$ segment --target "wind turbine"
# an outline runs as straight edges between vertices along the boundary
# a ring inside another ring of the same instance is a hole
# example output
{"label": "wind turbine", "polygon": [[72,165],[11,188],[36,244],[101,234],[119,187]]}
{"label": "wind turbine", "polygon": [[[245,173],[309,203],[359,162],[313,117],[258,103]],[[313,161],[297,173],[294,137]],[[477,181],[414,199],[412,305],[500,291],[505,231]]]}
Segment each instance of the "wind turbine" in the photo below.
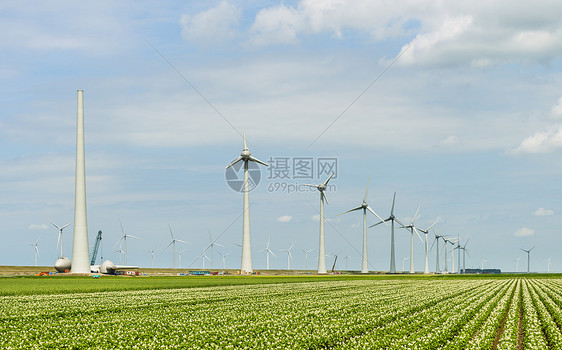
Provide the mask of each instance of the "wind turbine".
{"label": "wind turbine", "polygon": [[122,261],[122,259],[124,252],[121,247],[120,245],[119,249],[114,251],[114,252],[118,252],[120,255],[119,254],[120,260],[120,265]]}
{"label": "wind turbine", "polygon": [[176,242],[187,244],[191,244],[190,243],[182,240],[176,239],[174,235],[173,234],[170,224],[168,224],[171,237],[172,238],[168,245],[164,248],[164,252],[170,245],[172,245],[173,261],[173,268],[177,267],[176,266],[175,262],[176,256],[176,248],[175,246]]}
{"label": "wind turbine", "polygon": [[121,229],[122,231],[122,235],[120,239],[118,240],[114,246],[114,247],[121,242],[123,242],[124,256],[124,265],[127,265],[127,239],[128,237],[138,239],[138,237],[132,235],[128,235],[124,230],[121,221],[120,222]]}
{"label": "wind turbine", "polygon": [[489,262],[483,258],[481,258],[481,270],[483,273],[484,267],[484,263],[487,262]]}
{"label": "wind turbine", "polygon": [[226,256],[230,255],[230,253],[228,253],[224,254],[220,252],[218,253],[222,256],[223,264],[223,269],[226,269]]}
{"label": "wind turbine", "polygon": [[419,212],[420,207],[419,206],[410,224],[406,226],[402,226],[401,228],[405,228],[410,230],[411,234],[410,255],[410,273],[415,273],[414,262],[414,231],[422,243],[424,242],[418,232],[417,228],[414,225],[415,219],[416,219]]}
{"label": "wind turbine", "polygon": [[435,237],[430,250],[434,247],[432,246],[435,245],[436,249],[436,269],[435,273],[438,274],[440,273],[440,269],[439,265],[440,261],[439,256],[439,238],[442,238],[444,241],[446,236],[437,234],[438,233],[434,231],[434,233]]}
{"label": "wind turbine", "polygon": [[362,264],[361,273],[368,273],[369,271],[368,267],[367,244],[367,235],[366,214],[367,210],[369,211],[382,221],[384,221],[379,215],[375,213],[372,209],[367,203],[366,201],[368,193],[369,182],[368,180],[367,188],[361,205],[355,208],[349,210],[339,215],[342,215],[353,211],[362,210],[363,212],[363,241]]}
{"label": "wind turbine", "polygon": [[154,268],[154,257],[155,251],[153,250],[147,250],[148,253],[151,254],[152,268]]}
{"label": "wind turbine", "polygon": [[182,254],[187,250],[185,249],[183,250],[182,251],[178,253],[179,259],[179,267],[181,270],[182,266]]}
{"label": "wind turbine", "polygon": [[404,274],[405,270],[405,261],[409,259],[410,258],[402,258],[403,266],[402,271]]}
{"label": "wind turbine", "polygon": [[210,260],[209,258],[205,253],[207,249],[205,249],[201,254],[201,255],[197,257],[197,258],[201,257],[202,259],[202,269],[205,269],[205,259]]}
{"label": "wind turbine", "polygon": [[312,252],[314,250],[312,249],[306,250],[302,249],[302,250],[305,254],[305,270],[308,270],[308,254]]}
{"label": "wind turbine", "polygon": [[70,225],[72,223],[67,223],[67,224],[61,227],[60,227],[56,224],[53,221],[49,220],[53,226],[54,225],[59,231],[59,235],[57,243],[57,247],[60,243],[60,253],[59,258],[63,258],[63,252],[62,235],[63,229]]}
{"label": "wind turbine", "polygon": [[37,266],[38,262],[39,251],[38,248],[38,242],[40,237],[38,237],[36,241],[33,243],[28,243],[28,245],[30,245],[34,247],[35,257],[35,266]]}
{"label": "wind turbine", "polygon": [[550,256],[547,260],[547,273],[550,273],[551,260]]}
{"label": "wind turbine", "polygon": [[[459,248],[463,250],[463,273],[466,273],[466,269],[465,260],[466,254],[468,250],[466,248],[467,245],[470,239],[470,238],[465,242],[464,246],[462,246]],[[460,259],[459,261],[459,267],[460,265]]]}
{"label": "wind turbine", "polygon": [[287,270],[290,270],[290,261],[292,260],[292,256],[291,251],[295,244],[294,242],[288,249],[279,249],[280,251],[287,252],[287,256],[288,258],[287,263],[288,261],[288,266]]}
{"label": "wind turbine", "polygon": [[390,216],[387,219],[383,220],[376,224],[370,226],[368,227],[373,227],[385,222],[391,221],[391,243],[390,266],[390,273],[396,273],[395,260],[395,251],[394,234],[394,230],[395,222],[397,222],[402,226],[406,226],[400,222],[394,215],[394,208],[395,204],[396,192],[394,192],[394,195],[391,210]]}
{"label": "wind turbine", "polygon": [[252,262],[251,246],[250,223],[249,184],[249,179],[248,164],[250,161],[267,166],[269,165],[252,156],[247,146],[245,134],[244,131],[243,138],[244,148],[240,156],[226,167],[226,170],[243,160],[244,171],[243,194],[243,226],[242,249],[242,253],[241,270],[246,273],[253,273]]}
{"label": "wind turbine", "polygon": [[520,248],[520,249],[528,254],[528,267],[527,272],[530,273],[530,252],[537,246],[533,246],[531,249],[527,250]]}
{"label": "wind turbine", "polygon": [[514,260],[516,264],[516,274],[518,271],[518,267],[520,259],[520,257],[518,257],[518,258]]}
{"label": "wind turbine", "polygon": [[211,256],[210,261],[211,265],[211,269],[213,269],[213,250],[214,246],[224,247],[223,245],[215,243],[214,242],[211,235],[210,230],[208,231],[210,242],[209,246],[204,250],[211,249]]}
{"label": "wind turbine", "polygon": [[318,272],[323,274],[327,273],[326,266],[325,241],[324,224],[324,200],[328,204],[327,198],[324,192],[329,181],[335,173],[332,173],[325,182],[318,185],[305,184],[305,186],[313,187],[317,188],[320,193],[320,223],[319,246],[318,271]]}
{"label": "wind turbine", "polygon": [[438,223],[439,219],[438,218],[435,222],[426,229],[425,230],[421,229],[419,229],[420,231],[424,233],[425,239],[425,260],[424,273],[427,274],[429,273],[428,256],[428,235],[429,231],[434,225]]}
{"label": "wind turbine", "polygon": [[267,246],[263,249],[259,251],[262,252],[266,252],[266,269],[269,270],[269,254],[272,254],[275,258],[276,256],[273,251],[269,248],[270,244],[270,239],[268,239]]}

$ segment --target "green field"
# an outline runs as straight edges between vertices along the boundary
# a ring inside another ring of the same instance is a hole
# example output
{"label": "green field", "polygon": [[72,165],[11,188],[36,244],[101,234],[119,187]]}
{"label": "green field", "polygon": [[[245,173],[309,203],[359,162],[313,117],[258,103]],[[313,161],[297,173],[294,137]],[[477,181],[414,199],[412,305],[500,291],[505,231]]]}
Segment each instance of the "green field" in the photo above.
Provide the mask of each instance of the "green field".
{"label": "green field", "polygon": [[88,277],[0,277],[0,308],[3,321],[0,326],[0,343],[4,349],[27,348],[255,348],[271,349],[306,348],[376,349],[381,348],[404,349],[562,349],[562,278],[539,276],[460,277],[350,276],[321,276],[135,277],[103,277],[99,280]]}

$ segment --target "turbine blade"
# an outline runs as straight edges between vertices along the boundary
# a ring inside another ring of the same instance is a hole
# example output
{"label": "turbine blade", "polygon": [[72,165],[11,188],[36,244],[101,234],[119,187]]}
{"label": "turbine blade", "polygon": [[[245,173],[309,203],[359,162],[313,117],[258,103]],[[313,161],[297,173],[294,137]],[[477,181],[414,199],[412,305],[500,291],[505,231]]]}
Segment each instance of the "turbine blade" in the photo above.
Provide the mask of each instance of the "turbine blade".
{"label": "turbine blade", "polygon": [[418,208],[411,222],[412,226],[414,223],[414,222],[416,219],[419,213],[420,207],[419,205]]}
{"label": "turbine blade", "polygon": [[234,165],[243,159],[242,158],[240,155],[239,157],[228,165],[225,169],[227,169]]}
{"label": "turbine blade", "polygon": [[136,238],[134,239],[139,239],[141,238],[131,235],[127,235],[127,237]]}
{"label": "turbine blade", "polygon": [[245,131],[243,131],[243,146],[245,150],[248,149],[247,146]]}
{"label": "turbine blade", "polygon": [[263,165],[268,167],[269,165],[266,163],[252,156],[250,156],[249,160]]}
{"label": "turbine blade", "polygon": [[405,226],[407,226],[402,223],[396,218],[394,218],[394,221],[398,222],[399,224],[405,227]]}
{"label": "turbine blade", "polygon": [[434,223],[427,228],[426,231],[430,231],[428,230],[430,229],[440,221],[440,219],[437,219]]}
{"label": "turbine blade", "polygon": [[224,246],[220,244],[214,243],[215,246],[224,247]]}
{"label": "turbine blade", "polygon": [[413,229],[422,243],[423,243],[423,240],[420,235],[418,231],[414,226]]}
{"label": "turbine blade", "polygon": [[354,211],[362,209],[362,207],[360,206],[355,208],[354,208],[342,213],[335,215],[337,216],[341,215]]}
{"label": "turbine blade", "polygon": [[321,201],[324,200],[325,200],[326,204],[330,204],[329,203],[325,194],[324,191],[321,191]]}
{"label": "turbine blade", "polygon": [[275,257],[277,257],[274,253],[273,251],[268,251]]}
{"label": "turbine blade", "polygon": [[396,192],[394,192],[394,194],[391,210],[391,216],[393,216],[394,209],[395,205]]}
{"label": "turbine blade", "polygon": [[334,173],[332,173],[328,178],[323,184],[324,184],[325,187],[333,176],[334,174]]}
{"label": "turbine blade", "polygon": [[367,206],[367,210],[368,210],[383,222],[385,221],[375,212],[374,211],[370,206]]}
{"label": "turbine blade", "polygon": [[387,220],[382,220],[384,221],[381,221],[377,223],[370,226],[368,227],[371,228],[385,222]]}
{"label": "turbine blade", "polygon": [[364,197],[364,200],[362,201],[366,202],[367,197],[368,193],[370,178],[371,177],[369,177],[367,185],[366,190]]}
{"label": "turbine blade", "polygon": [[63,229],[70,225],[72,222],[68,223],[65,225],[60,228]]}
{"label": "turbine blade", "polygon": [[186,244],[192,244],[189,242],[177,239],[174,240],[177,242],[178,242]]}
{"label": "turbine blade", "polygon": [[52,221],[50,220],[48,221],[58,229],[60,230],[61,228]]}

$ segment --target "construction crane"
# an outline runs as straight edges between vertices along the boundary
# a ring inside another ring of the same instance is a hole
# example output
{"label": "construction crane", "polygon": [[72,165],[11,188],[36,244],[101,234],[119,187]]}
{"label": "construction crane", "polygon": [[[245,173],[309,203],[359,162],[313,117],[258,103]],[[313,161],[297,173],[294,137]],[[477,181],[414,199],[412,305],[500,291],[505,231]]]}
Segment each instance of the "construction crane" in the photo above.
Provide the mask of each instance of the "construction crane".
{"label": "construction crane", "polygon": [[102,237],[102,231],[100,230],[97,235],[95,244],[93,252],[91,258],[90,265],[94,265],[96,260],[99,248],[101,243]]}

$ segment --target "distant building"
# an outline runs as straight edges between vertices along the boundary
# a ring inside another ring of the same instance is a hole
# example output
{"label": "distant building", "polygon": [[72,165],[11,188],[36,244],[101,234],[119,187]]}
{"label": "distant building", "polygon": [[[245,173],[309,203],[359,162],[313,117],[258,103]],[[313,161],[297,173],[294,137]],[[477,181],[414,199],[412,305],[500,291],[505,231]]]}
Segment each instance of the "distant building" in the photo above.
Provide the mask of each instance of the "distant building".
{"label": "distant building", "polygon": [[465,274],[501,274],[501,269],[468,269],[462,270],[461,268],[461,273]]}

